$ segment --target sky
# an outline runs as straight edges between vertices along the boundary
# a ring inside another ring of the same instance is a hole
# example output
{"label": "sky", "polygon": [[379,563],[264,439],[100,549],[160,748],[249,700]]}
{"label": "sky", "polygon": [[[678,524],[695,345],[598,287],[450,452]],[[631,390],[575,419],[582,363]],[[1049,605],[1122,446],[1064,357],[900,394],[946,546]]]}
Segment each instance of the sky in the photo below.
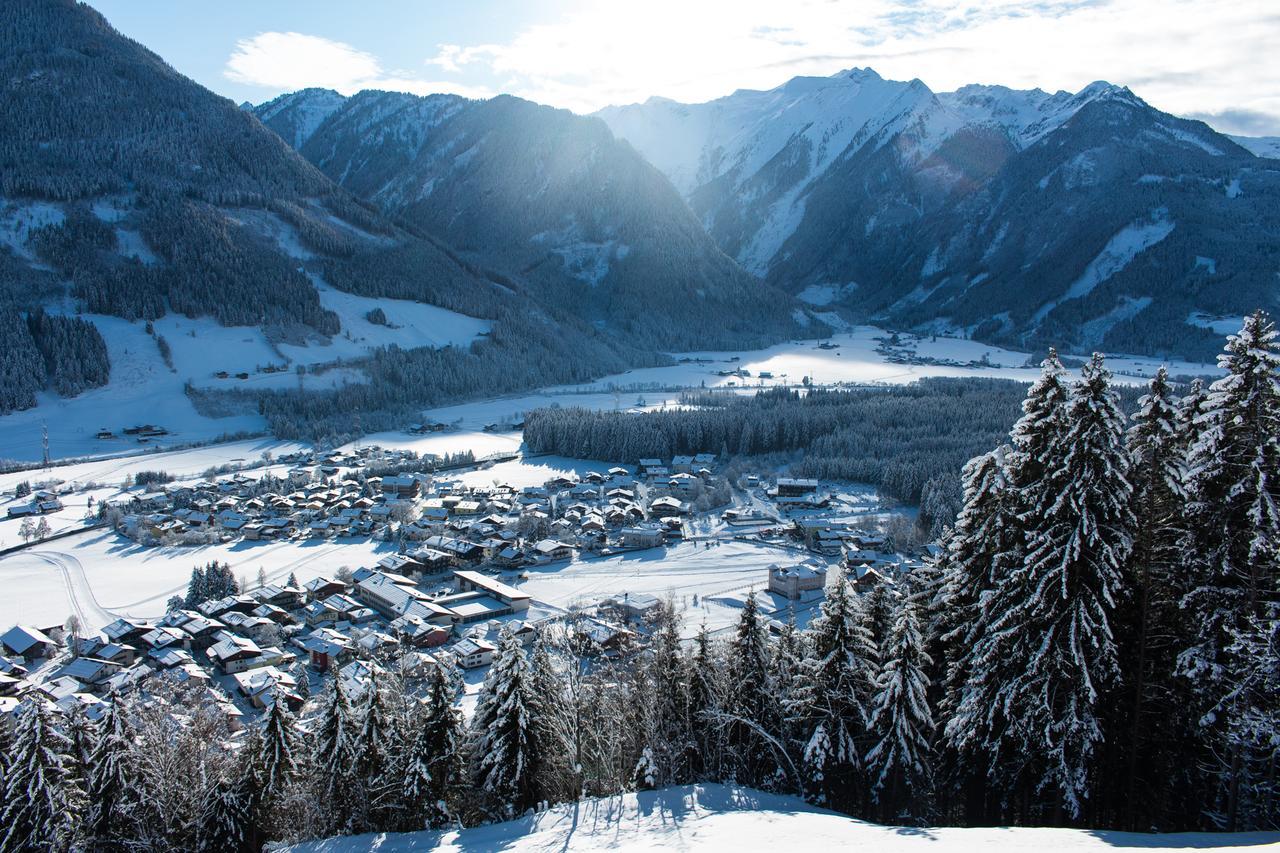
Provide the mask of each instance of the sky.
{"label": "sky", "polygon": [[349,94],[367,88],[486,97],[503,92],[582,113],[659,96],[687,102],[703,102],[742,88],[767,90],[797,75],[828,75],[849,67],[871,67],[887,79],[920,79],[935,91],[949,91],[971,82],[1073,92],[1098,79],[1126,86],[1161,110],[1204,120],[1222,132],[1280,136],[1280,3],[1275,0],[827,0],[451,0],[367,0],[363,3],[285,0],[89,0],[117,29],[155,51],[176,69],[230,99],[258,103],[288,91],[316,85]]}

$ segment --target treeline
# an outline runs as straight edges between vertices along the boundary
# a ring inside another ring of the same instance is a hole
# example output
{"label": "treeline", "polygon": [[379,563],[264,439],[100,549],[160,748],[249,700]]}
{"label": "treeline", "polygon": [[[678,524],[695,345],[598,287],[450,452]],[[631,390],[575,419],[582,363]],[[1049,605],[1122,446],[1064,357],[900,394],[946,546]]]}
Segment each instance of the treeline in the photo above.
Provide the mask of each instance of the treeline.
{"label": "treeline", "polygon": [[398,428],[421,418],[421,409],[550,385],[580,383],[637,366],[657,366],[669,363],[668,356],[632,349],[609,339],[605,334],[565,318],[563,323],[553,323],[541,314],[502,310],[494,320],[493,332],[469,345],[405,350],[395,346],[380,348],[367,357],[348,364],[365,371],[368,383],[351,384],[329,391],[296,390],[188,392],[198,406],[217,411],[255,410],[264,415],[273,434],[281,438],[302,439],[332,446],[366,433]]}
{"label": "treeline", "polygon": [[928,378],[907,386],[808,391],[774,388],[749,397],[733,393],[696,392],[683,395],[681,408],[643,413],[604,412],[577,408],[550,408],[533,411],[526,420],[525,441],[532,451],[580,458],[625,461],[706,452],[743,456],[804,450],[803,458],[791,468],[797,476],[865,482],[900,500],[919,505],[925,484],[939,476],[954,480],[964,462],[998,442],[1016,419],[1025,385],[1010,380]]}
{"label": "treeline", "polygon": [[34,230],[30,240],[40,257],[72,281],[72,292],[89,311],[137,319],[158,319],[170,309],[189,316],[210,315],[224,325],[280,325],[305,324],[324,334],[333,335],[341,329],[337,316],[320,305],[318,294],[308,278],[291,261],[257,235],[208,204],[173,196],[150,195],[139,200],[139,235],[163,263],[146,264],[136,258],[120,256],[115,226],[97,217],[86,205],[68,205],[64,221]]}
{"label": "treeline", "polygon": [[110,364],[106,345],[95,325],[81,318],[46,314],[38,308],[24,316],[16,311],[0,309],[0,414],[35,407],[37,391],[48,388],[63,396],[74,396],[88,389],[105,385],[109,380]]}

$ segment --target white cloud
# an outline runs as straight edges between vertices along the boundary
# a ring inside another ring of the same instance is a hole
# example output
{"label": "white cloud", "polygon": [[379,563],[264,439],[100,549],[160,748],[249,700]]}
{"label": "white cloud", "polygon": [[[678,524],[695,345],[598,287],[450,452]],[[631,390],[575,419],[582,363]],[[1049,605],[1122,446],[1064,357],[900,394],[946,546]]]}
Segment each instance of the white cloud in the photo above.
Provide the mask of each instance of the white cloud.
{"label": "white cloud", "polygon": [[588,2],[556,19],[531,24],[505,43],[443,46],[428,63],[465,76],[501,79],[501,89],[537,101],[586,112],[608,104],[638,101],[655,94],[687,101],[707,100],[738,88],[769,88],[797,74],[828,74],[853,65],[870,65],[886,77],[923,80],[938,92],[974,82],[1075,90],[1098,78],[1128,85],[1157,107],[1179,114],[1248,111],[1276,118],[1271,132],[1280,133],[1280,20],[1270,0],[993,0],[979,4],[946,0],[799,0],[654,0],[644,3]]}
{"label": "white cloud", "polygon": [[376,57],[347,44],[316,36],[293,32],[266,32],[239,41],[228,59],[223,74],[232,81],[279,91],[290,91],[310,87],[331,88],[348,95],[364,89],[382,89],[424,94],[448,92],[474,97],[489,97],[492,93],[488,89],[461,82],[423,79],[401,72],[385,71]]}

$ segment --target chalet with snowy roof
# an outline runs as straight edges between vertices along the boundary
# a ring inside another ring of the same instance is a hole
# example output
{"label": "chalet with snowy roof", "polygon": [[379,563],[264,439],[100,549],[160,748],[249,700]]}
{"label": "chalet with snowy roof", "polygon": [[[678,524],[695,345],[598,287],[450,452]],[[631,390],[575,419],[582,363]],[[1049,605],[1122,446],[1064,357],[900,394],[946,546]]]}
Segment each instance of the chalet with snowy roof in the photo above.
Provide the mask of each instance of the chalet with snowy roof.
{"label": "chalet with snowy roof", "polygon": [[662,544],[665,540],[665,530],[655,525],[639,525],[621,529],[618,534],[619,543],[625,548],[651,548]]}
{"label": "chalet with snowy roof", "polygon": [[651,517],[659,518],[685,515],[689,514],[689,506],[676,497],[664,496],[650,502],[649,511]]}
{"label": "chalet with snowy roof", "polygon": [[55,648],[57,644],[42,631],[33,627],[21,625],[15,625],[0,636],[0,646],[8,653],[22,657],[26,662],[45,657],[48,652]]}
{"label": "chalet with snowy roof", "polygon": [[543,539],[535,544],[532,549],[533,553],[539,558],[545,561],[551,561],[572,558],[574,551],[573,546],[554,539]]}
{"label": "chalet with snowy roof", "polygon": [[384,476],[381,483],[381,488],[384,495],[400,499],[415,499],[421,494],[421,480],[411,475]]}
{"label": "chalet with snowy roof", "polygon": [[424,568],[422,563],[407,554],[392,554],[381,558],[377,563],[378,568],[387,573],[408,576],[422,573]]}
{"label": "chalet with snowy roof", "polygon": [[314,601],[327,598],[332,595],[345,593],[347,588],[343,582],[325,577],[318,577],[304,584],[307,599]]}
{"label": "chalet with snowy roof", "polygon": [[294,676],[273,666],[268,666],[236,674],[232,677],[236,683],[238,692],[247,699],[253,707],[265,710],[272,702],[280,698],[290,698],[301,705],[301,698],[298,694],[298,682]]}
{"label": "chalet with snowy roof", "polygon": [[471,669],[491,664],[498,647],[487,640],[480,638],[465,638],[454,644],[450,649],[460,667],[464,669]]}
{"label": "chalet with snowy roof", "polygon": [[401,616],[390,622],[388,628],[396,636],[408,643],[419,648],[431,648],[440,646],[447,642],[451,633],[450,628],[430,622],[416,615]]}
{"label": "chalet with snowy roof", "polygon": [[307,652],[310,666],[320,672],[326,672],[349,661],[353,653],[353,647],[347,636],[331,628],[319,628],[297,641],[298,645]]}

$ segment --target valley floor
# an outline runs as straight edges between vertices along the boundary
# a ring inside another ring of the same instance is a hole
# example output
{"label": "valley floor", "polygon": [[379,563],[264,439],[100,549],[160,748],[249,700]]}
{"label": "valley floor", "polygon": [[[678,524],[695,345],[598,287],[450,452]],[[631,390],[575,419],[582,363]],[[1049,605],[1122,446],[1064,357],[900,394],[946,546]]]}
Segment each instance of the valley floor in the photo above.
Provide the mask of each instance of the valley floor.
{"label": "valley floor", "polygon": [[[833,336],[822,349],[815,340],[785,342],[765,350],[676,354],[680,362],[668,367],[633,370],[579,386],[559,386],[503,398],[470,402],[424,412],[424,418],[458,426],[461,434],[410,437],[402,433],[368,436],[366,442],[440,452],[438,446],[489,453],[503,437],[479,432],[486,425],[537,407],[555,404],[605,409],[661,406],[677,399],[682,388],[733,387],[745,390],[780,384],[799,384],[807,376],[814,384],[902,384],[933,376],[982,376],[1032,381],[1038,373],[1025,354],[966,340],[942,337],[904,338],[904,350],[915,354],[915,363],[895,362],[877,349],[885,331],[862,325]],[[118,455],[186,443],[211,441],[222,435],[265,431],[265,421],[256,414],[213,419],[196,412],[182,388],[189,378],[198,386],[239,381],[213,379],[208,362],[200,362],[200,342],[208,339],[214,351],[237,354],[227,369],[252,371],[270,354],[254,342],[235,339],[240,330],[221,328],[207,322],[185,321],[191,329],[174,322],[175,371],[164,367],[154,341],[137,325],[113,318],[93,318],[104,327],[112,361],[111,384],[67,400],[43,393],[36,408],[0,417],[0,458],[32,462],[42,459],[42,428],[48,427],[52,458]],[[1162,362],[1153,358],[1118,356],[1108,361],[1119,383],[1144,383]],[[151,422],[171,432],[144,445],[121,434],[122,428]],[[1177,362],[1169,364],[1171,375],[1217,373],[1212,365]],[[305,379],[311,388],[332,381],[359,381],[362,377],[335,372]],[[251,374],[249,381],[296,382],[293,373]],[[285,444],[266,440],[237,443],[256,454]],[[110,429],[117,438],[94,438],[99,429]],[[237,348],[254,344],[247,355]]]}
{"label": "valley floor", "polygon": [[860,850],[887,853],[945,852],[999,849],[1003,853],[1036,853],[1053,850],[1087,852],[1114,849],[1259,851],[1280,849],[1280,833],[1203,834],[1191,833],[1161,835],[1045,828],[941,828],[887,827],[860,821],[814,807],[800,799],[723,785],[707,784],[628,794],[557,806],[545,812],[509,822],[458,831],[367,835],[305,843],[286,848],[291,853],[402,853],[431,850],[446,853],[501,850],[516,853],[540,851],[725,851]]}

